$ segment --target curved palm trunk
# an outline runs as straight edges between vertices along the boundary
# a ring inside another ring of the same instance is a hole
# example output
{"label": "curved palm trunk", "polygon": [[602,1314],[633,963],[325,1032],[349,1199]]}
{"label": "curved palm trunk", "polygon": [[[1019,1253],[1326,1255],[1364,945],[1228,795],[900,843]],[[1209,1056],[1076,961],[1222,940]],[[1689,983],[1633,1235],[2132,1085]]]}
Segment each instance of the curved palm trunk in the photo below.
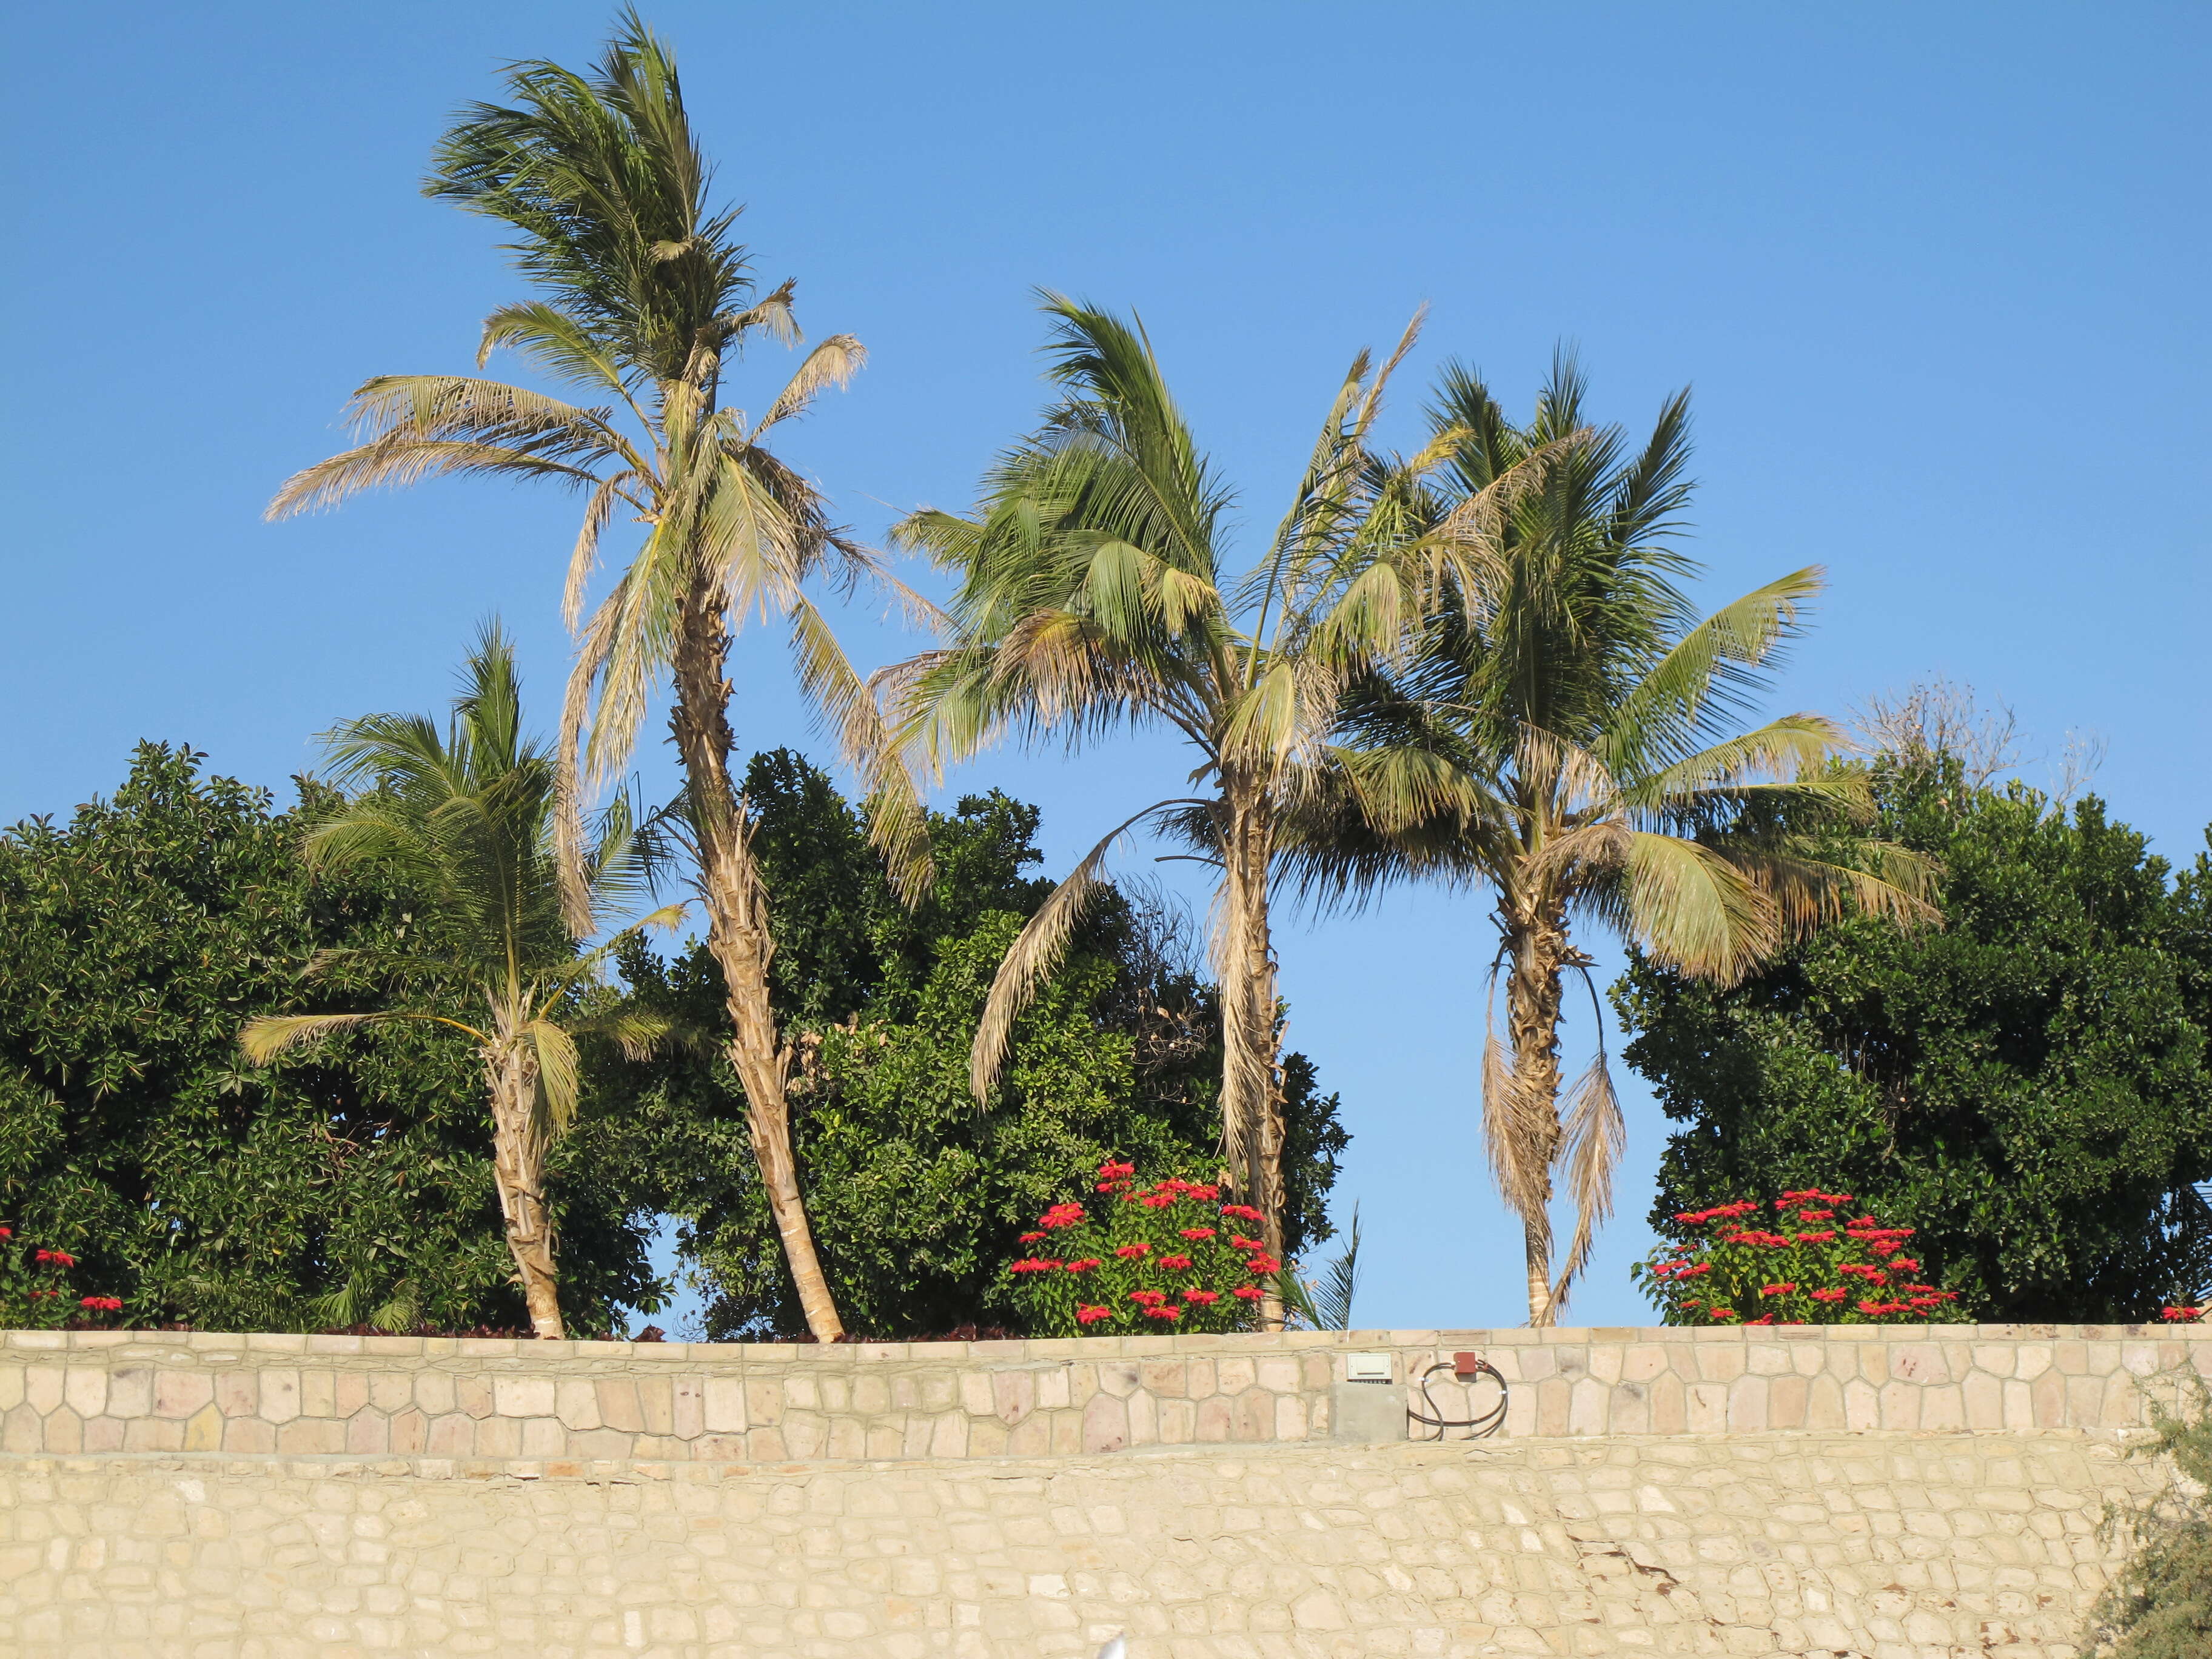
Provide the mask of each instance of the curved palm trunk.
{"label": "curved palm trunk", "polygon": [[728,763],[733,741],[725,713],[730,689],[722,673],[729,635],[719,607],[701,592],[687,603],[674,665],[676,705],[672,723],[686,775],[696,836],[699,883],[709,919],[708,947],[722,971],[732,1031],[728,1054],[746,1092],[749,1139],[808,1328],[819,1342],[835,1342],[844,1332],[817,1253],[797,1176],[787,1099],[792,1052],[779,1042],[768,975],[774,949],[764,888],[750,847],[750,827],[731,782]]}
{"label": "curved palm trunk", "polygon": [[1523,1220],[1530,1328],[1546,1328],[1555,1322],[1551,1272],[1553,1240],[1547,1207],[1553,1195],[1552,1171],[1560,1145],[1558,1031],[1562,1004],[1562,972],[1568,948],[1564,916],[1554,906],[1513,930],[1509,939],[1510,962],[1507,1000],[1511,1061],[1508,1104],[1515,1169],[1508,1181],[1509,1198]]}
{"label": "curved palm trunk", "polygon": [[494,1172],[507,1244],[514,1259],[533,1329],[539,1339],[559,1340],[566,1334],[558,1302],[555,1231],[544,1194],[544,1137],[536,1106],[537,1063],[528,1044],[511,1038],[485,1055],[494,1116]]}
{"label": "curved palm trunk", "polygon": [[[1262,1236],[1272,1255],[1281,1261],[1285,1238],[1281,1162],[1284,1135],[1278,1057],[1276,967],[1270,934],[1267,892],[1273,817],[1261,790],[1249,780],[1231,778],[1224,788],[1226,823],[1223,845],[1221,972],[1224,1059],[1221,1103],[1225,1152],[1247,1200],[1264,1215]],[[1265,1328],[1279,1329],[1284,1322],[1283,1304],[1271,1279],[1261,1308]]]}

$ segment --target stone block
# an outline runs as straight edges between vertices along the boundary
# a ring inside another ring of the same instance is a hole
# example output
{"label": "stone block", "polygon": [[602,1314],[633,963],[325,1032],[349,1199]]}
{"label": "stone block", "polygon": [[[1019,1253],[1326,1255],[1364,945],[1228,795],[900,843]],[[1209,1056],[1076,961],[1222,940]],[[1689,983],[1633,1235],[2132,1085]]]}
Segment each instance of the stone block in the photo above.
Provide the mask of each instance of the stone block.
{"label": "stone block", "polygon": [[1407,1440],[1409,1425],[1404,1400],[1397,1388],[1381,1384],[1338,1382],[1332,1384],[1329,1399],[1329,1438],[1336,1443],[1366,1445],[1394,1443]]}

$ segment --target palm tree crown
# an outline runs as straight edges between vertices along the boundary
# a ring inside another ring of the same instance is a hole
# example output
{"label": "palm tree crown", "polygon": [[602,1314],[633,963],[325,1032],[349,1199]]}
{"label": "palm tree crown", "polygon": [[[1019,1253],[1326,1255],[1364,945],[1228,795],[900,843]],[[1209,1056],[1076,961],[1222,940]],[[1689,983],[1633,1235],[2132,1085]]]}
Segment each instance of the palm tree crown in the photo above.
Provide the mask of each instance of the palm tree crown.
{"label": "palm tree crown", "polygon": [[1287,509],[1255,562],[1239,577],[1228,562],[1230,495],[1185,422],[1140,328],[1098,309],[1049,295],[1051,376],[1063,398],[988,472],[975,513],[917,512],[897,533],[957,574],[951,644],[886,672],[887,690],[906,731],[938,763],[963,757],[1006,732],[1086,741],[1127,724],[1164,723],[1197,750],[1191,793],[1142,809],[1099,842],[1038,912],[1002,964],[975,1042],[972,1082],[980,1097],[992,1084],[1011,1022],[1061,947],[1115,839],[1147,819],[1181,836],[1222,872],[1215,939],[1224,988],[1224,1148],[1236,1177],[1278,1230],[1277,1001],[1267,905],[1279,819],[1322,784],[1332,759],[1326,742],[1346,687],[1395,651],[1449,559],[1462,522],[1425,523],[1423,474],[1445,457],[1440,444],[1407,461],[1371,450],[1369,440],[1389,375],[1414,336],[1378,371],[1363,353],[1340,384]]}
{"label": "palm tree crown", "polygon": [[[580,954],[564,918],[554,845],[559,775],[552,753],[526,738],[511,647],[495,626],[481,634],[445,732],[426,716],[380,714],[343,724],[325,738],[332,781],[360,792],[307,836],[302,853],[311,870],[380,864],[421,898],[419,947],[379,955],[374,963],[400,979],[465,987],[484,1012],[472,1019],[421,1009],[254,1018],[240,1035],[247,1056],[258,1063],[337,1030],[393,1020],[427,1020],[465,1034],[476,1045],[485,1068],[494,1125],[495,1179],[519,1277],[540,1334],[561,1334],[553,1230],[543,1182],[546,1149],[573,1121],[580,1087],[573,1006],[578,991],[596,981],[615,939]],[[618,800],[604,817],[582,862],[583,886],[592,918],[642,893],[649,873],[625,803]],[[660,1036],[648,1018],[617,1012],[586,1023],[638,1053]],[[672,924],[681,907],[670,907],[636,925]]]}
{"label": "palm tree crown", "polygon": [[[1494,901],[1507,985],[1510,1060],[1492,1040],[1483,1068],[1487,1145],[1502,1192],[1527,1229],[1532,1320],[1547,1323],[1607,1214],[1624,1131],[1601,1051],[1561,1109],[1557,1038],[1563,975],[1588,966],[1569,936],[1576,921],[1596,924],[1687,972],[1727,982],[1848,905],[1920,921],[1926,871],[1899,849],[1860,840],[1839,862],[1811,830],[1865,819],[1871,806],[1862,773],[1832,763],[1839,734],[1823,717],[1797,713],[1742,730],[1741,720],[1820,584],[1817,569],[1795,571],[1699,621],[1676,583],[1691,562],[1672,543],[1689,497],[1687,398],[1670,398],[1643,445],[1586,422],[1582,374],[1562,356],[1527,427],[1515,426],[1475,374],[1447,368],[1431,423],[1452,450],[1426,511],[1443,524],[1486,496],[1498,504],[1489,534],[1465,538],[1413,653],[1347,688],[1337,757],[1346,788],[1304,815],[1290,858],[1310,888],[1345,896],[1398,876],[1431,875],[1488,888]],[[1555,1279],[1548,1206],[1562,1162],[1577,1206],[1577,1230]]]}
{"label": "palm tree crown", "polygon": [[[926,611],[831,522],[821,495],[768,447],[774,432],[858,371],[866,353],[849,334],[823,338],[755,416],[720,403],[723,368],[754,335],[795,342],[789,283],[757,297],[731,211],[714,211],[672,58],[631,11],[591,75],[534,61],[508,71],[511,103],[465,109],[438,149],[425,191],[514,228],[516,263],[543,294],[495,311],[483,325],[478,362],[507,347],[583,396],[579,404],[480,377],[381,375],[358,389],[351,408],[365,441],[292,477],[271,504],[274,517],[337,501],[361,489],[448,473],[549,479],[583,491],[586,511],[568,562],[563,610],[580,640],[562,717],[561,869],[570,928],[586,933],[581,799],[624,769],[655,685],[673,682],[672,726],[686,779],[683,811],[732,1018],[730,1058],[744,1082],[757,1159],[810,1328],[823,1341],[842,1332],[811,1242],[791,1150],[785,1094],[793,1059],[770,1002],[767,966],[774,947],[746,812],[731,782],[726,661],[737,629],[752,616],[783,625],[799,683],[870,784],[872,830],[902,891],[917,895],[927,878],[927,842],[920,805],[866,684],[840,648],[808,585],[872,580]],[[619,514],[645,526],[632,558],[596,605],[586,605],[604,533]]]}

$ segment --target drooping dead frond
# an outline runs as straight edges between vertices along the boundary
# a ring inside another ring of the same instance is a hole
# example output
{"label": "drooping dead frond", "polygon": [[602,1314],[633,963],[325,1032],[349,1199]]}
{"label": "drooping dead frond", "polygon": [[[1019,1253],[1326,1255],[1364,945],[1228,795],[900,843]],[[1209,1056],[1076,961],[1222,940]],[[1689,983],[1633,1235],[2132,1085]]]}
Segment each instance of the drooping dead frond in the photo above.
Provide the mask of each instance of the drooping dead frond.
{"label": "drooping dead frond", "polygon": [[1001,1068],[1013,1024],[1056,966],[1091,893],[1103,884],[1101,873],[1112,845],[1139,822],[1166,807],[1188,802],[1165,801],[1153,804],[1118,824],[1086,854],[1054,890],[1012,943],[995,974],[971,1048],[970,1089],[979,1104],[987,1100]]}
{"label": "drooping dead frond", "polygon": [[304,1045],[335,1031],[356,1028],[395,1018],[389,1013],[346,1014],[292,1016],[259,1015],[248,1021],[240,1033],[239,1044],[250,1063],[264,1066],[286,1050]]}
{"label": "drooping dead frond", "polygon": [[866,362],[866,350],[855,336],[838,333],[823,340],[810,353],[748,435],[748,442],[757,442],[771,427],[802,414],[821,391],[845,386]]}
{"label": "drooping dead frond", "polygon": [[1550,1297],[1554,1310],[1565,1303],[1570,1285],[1587,1265],[1599,1230],[1612,1213],[1614,1198],[1613,1177],[1626,1148],[1626,1125],[1610,1077],[1607,1054],[1601,1043],[1590,1064],[1570,1091],[1564,1115],[1561,1154],[1566,1165],[1568,1192],[1577,1208],[1577,1224]]}
{"label": "drooping dead frond", "polygon": [[522,1029],[521,1038],[528,1042],[536,1060],[537,1088],[534,1101],[536,1131],[550,1141],[565,1133],[573,1122],[580,1093],[580,1065],[574,1041],[564,1029],[550,1020],[534,1020]]}
{"label": "drooping dead frond", "polygon": [[918,903],[933,877],[926,814],[900,745],[866,684],[855,671],[818,611],[802,595],[795,596],[790,611],[792,647],[800,686],[837,735],[842,757],[866,780],[870,838],[883,855],[893,888],[908,904]]}
{"label": "drooping dead frond", "polygon": [[1549,1210],[1553,1103],[1528,1087],[1497,1030],[1494,1013],[1499,968],[1494,963],[1485,982],[1486,1024],[1481,1074],[1483,1123],[1486,1146],[1493,1176],[1506,1206],[1522,1223],[1541,1259],[1547,1259],[1552,1235]]}

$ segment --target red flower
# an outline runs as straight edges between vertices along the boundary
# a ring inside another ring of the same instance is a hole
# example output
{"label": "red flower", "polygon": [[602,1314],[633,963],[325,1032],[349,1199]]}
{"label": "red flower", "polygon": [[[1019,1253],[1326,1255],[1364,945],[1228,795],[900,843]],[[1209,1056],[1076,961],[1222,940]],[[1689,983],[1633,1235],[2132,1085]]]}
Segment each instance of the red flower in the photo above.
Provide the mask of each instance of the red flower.
{"label": "red flower", "polygon": [[1060,1267],[1063,1264],[1059,1260],[1044,1258],[1030,1258],[1017,1261],[1011,1264],[1010,1271],[1015,1273],[1036,1273],[1044,1272]]}
{"label": "red flower", "polygon": [[1018,1243],[1032,1243],[1044,1240],[1048,1236],[1044,1231],[1030,1231],[1018,1235]]}
{"label": "red flower", "polygon": [[1801,1231],[1796,1236],[1799,1243],[1823,1243],[1832,1242],[1838,1236],[1833,1229],[1821,1231]]}
{"label": "red flower", "polygon": [[81,1305],[86,1308],[108,1311],[119,1311],[123,1304],[120,1298],[109,1297],[88,1296],[81,1299]]}
{"label": "red flower", "polygon": [[1700,1263],[1693,1265],[1685,1265],[1680,1267],[1676,1276],[1681,1278],[1690,1278],[1711,1273],[1711,1267],[1710,1263]]}
{"label": "red flower", "polygon": [[1218,1198],[1219,1188],[1213,1185],[1194,1185],[1188,1188],[1188,1196],[1195,1200],[1211,1201]]}
{"label": "red flower", "polygon": [[1103,1306],[1090,1305],[1079,1307],[1077,1315],[1079,1322],[1087,1325],[1111,1317],[1111,1310]]}
{"label": "red flower", "polygon": [[1177,1305],[1164,1304],[1148,1305],[1144,1310],[1146,1316],[1164,1321],[1173,1321],[1180,1318],[1182,1310]]}
{"label": "red flower", "polygon": [[1065,1270],[1072,1273],[1081,1274],[1103,1265],[1099,1258],[1085,1258],[1065,1262]]}
{"label": "red flower", "polygon": [[1878,1316],[1893,1310],[1892,1305],[1863,1299],[1856,1305],[1859,1311],[1870,1316]]}
{"label": "red flower", "polygon": [[12,1230],[3,1226],[0,1226],[0,1238],[9,1238],[13,1237]]}
{"label": "red flower", "polygon": [[1040,1224],[1046,1229],[1060,1229],[1079,1224],[1085,1219],[1084,1206],[1079,1203],[1069,1202],[1055,1206],[1047,1211],[1040,1219]]}
{"label": "red flower", "polygon": [[1192,1258],[1184,1255],[1174,1255],[1159,1257],[1158,1265],[1163,1268],[1175,1270],[1188,1269],[1192,1265]]}
{"label": "red flower", "polygon": [[2162,1310],[2162,1318],[2167,1322],[2194,1322],[2201,1320],[2203,1315],[2203,1309],[2197,1307],[2168,1306]]}
{"label": "red flower", "polygon": [[1151,1247],[1147,1243],[1136,1242],[1117,1248],[1114,1253],[1117,1258],[1135,1259],[1143,1257],[1150,1252]]}
{"label": "red flower", "polygon": [[1888,1266],[1893,1270],[1911,1273],[1917,1273],[1922,1271],[1922,1265],[1918,1261],[1899,1256],[1889,1260]]}
{"label": "red flower", "polygon": [[1257,1300],[1261,1298],[1264,1293],[1259,1287],[1251,1285],[1243,1285],[1236,1288],[1231,1293],[1237,1298],[1247,1300]]}
{"label": "red flower", "polygon": [[1849,1293],[1842,1289],[1817,1289],[1808,1292],[1812,1298],[1828,1303],[1832,1303],[1844,1299]]}
{"label": "red flower", "polygon": [[1279,1271],[1282,1265],[1279,1258],[1260,1252],[1249,1258],[1247,1264],[1248,1271],[1255,1275],[1264,1275]]}
{"label": "red flower", "polygon": [[1831,1209],[1802,1209],[1798,1213],[1798,1219],[1805,1221],[1820,1221],[1832,1218],[1835,1212]]}
{"label": "red flower", "polygon": [[1234,1248],[1248,1250],[1264,1250],[1266,1247],[1264,1241],[1246,1237],[1232,1233],[1231,1243]]}
{"label": "red flower", "polygon": [[1194,1288],[1185,1289],[1182,1293],[1185,1302],[1204,1305],[1209,1305],[1219,1300],[1219,1292]]}
{"label": "red flower", "polygon": [[1713,1319],[1723,1321],[1735,1319],[1739,1317],[1733,1309],[1723,1306],[1711,1308],[1709,1311],[1709,1316]]}
{"label": "red flower", "polygon": [[63,1251],[40,1249],[36,1253],[36,1261],[40,1263],[49,1263],[66,1267],[76,1265],[76,1258]]}
{"label": "red flower", "polygon": [[1127,1299],[1144,1306],[1154,1305],[1164,1302],[1167,1299],[1164,1292],[1154,1290],[1139,1290],[1128,1293]]}
{"label": "red flower", "polygon": [[1218,1230],[1209,1227],[1182,1229],[1179,1235],[1188,1240],[1197,1241],[1215,1237]]}
{"label": "red flower", "polygon": [[1135,1166],[1132,1164],[1118,1163],[1109,1159],[1099,1166],[1098,1174],[1102,1180],[1117,1180],[1132,1176],[1135,1174]]}
{"label": "red flower", "polygon": [[1232,1205],[1222,1206],[1220,1212],[1224,1216],[1255,1222],[1262,1222],[1265,1218],[1261,1212],[1251,1206]]}
{"label": "red flower", "polygon": [[1798,1287],[1795,1283],[1776,1283],[1763,1286],[1760,1294],[1764,1297],[1771,1297],[1795,1293]]}

